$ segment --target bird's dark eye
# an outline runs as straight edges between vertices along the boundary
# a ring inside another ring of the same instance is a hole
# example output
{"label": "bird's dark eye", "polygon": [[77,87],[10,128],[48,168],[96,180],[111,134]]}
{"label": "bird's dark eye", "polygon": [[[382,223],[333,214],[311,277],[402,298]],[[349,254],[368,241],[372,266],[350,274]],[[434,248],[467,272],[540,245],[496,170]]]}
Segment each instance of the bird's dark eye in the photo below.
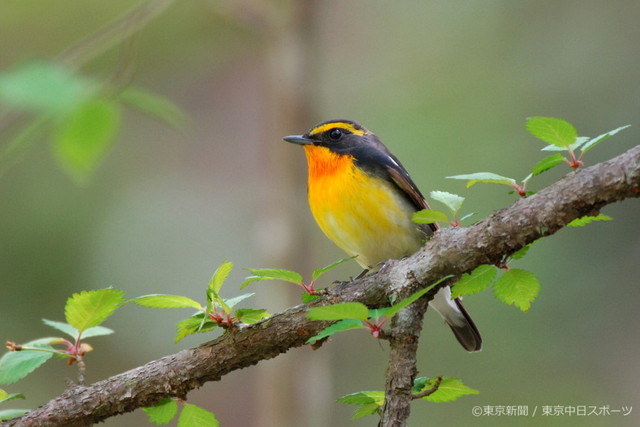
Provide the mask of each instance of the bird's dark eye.
{"label": "bird's dark eye", "polygon": [[342,130],[338,128],[335,128],[329,131],[329,136],[332,140],[336,141],[340,139],[342,137],[343,133],[343,131]]}

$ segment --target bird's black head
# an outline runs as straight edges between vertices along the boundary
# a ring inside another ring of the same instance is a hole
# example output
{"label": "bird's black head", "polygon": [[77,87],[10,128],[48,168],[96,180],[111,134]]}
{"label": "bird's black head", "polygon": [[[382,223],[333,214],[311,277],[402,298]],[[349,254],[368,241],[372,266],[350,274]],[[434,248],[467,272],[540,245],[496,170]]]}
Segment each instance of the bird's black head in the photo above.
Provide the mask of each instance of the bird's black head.
{"label": "bird's black head", "polygon": [[285,141],[302,145],[311,145],[328,147],[331,151],[343,154],[350,152],[354,149],[376,140],[375,135],[356,122],[348,120],[329,120],[316,125],[303,135],[292,135],[283,138]]}

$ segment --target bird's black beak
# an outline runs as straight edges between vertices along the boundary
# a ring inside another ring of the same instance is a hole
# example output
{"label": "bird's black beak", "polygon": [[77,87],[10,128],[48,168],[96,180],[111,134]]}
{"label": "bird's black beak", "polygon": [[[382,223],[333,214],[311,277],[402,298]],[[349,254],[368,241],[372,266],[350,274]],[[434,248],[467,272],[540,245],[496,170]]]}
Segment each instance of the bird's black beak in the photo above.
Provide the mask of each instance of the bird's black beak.
{"label": "bird's black beak", "polygon": [[282,139],[288,142],[300,145],[311,145],[315,143],[316,142],[315,140],[304,135],[290,135],[292,136],[287,136]]}

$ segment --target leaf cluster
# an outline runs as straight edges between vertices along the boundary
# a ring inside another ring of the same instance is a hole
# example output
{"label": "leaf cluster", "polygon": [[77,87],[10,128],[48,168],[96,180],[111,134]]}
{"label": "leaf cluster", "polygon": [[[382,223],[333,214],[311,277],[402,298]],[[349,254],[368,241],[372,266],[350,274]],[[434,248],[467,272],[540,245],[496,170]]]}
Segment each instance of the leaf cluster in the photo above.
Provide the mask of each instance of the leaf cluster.
{"label": "leaf cluster", "polygon": [[80,75],[57,62],[32,61],[0,74],[0,105],[12,111],[30,113],[34,118],[11,139],[0,153],[0,166],[6,167],[28,148],[34,139],[46,133],[52,135],[50,142],[53,156],[62,170],[75,182],[80,185],[87,184],[98,165],[112,147],[120,130],[124,106],[131,107],[173,126],[183,127],[187,120],[183,111],[165,97],[134,86],[122,88],[113,86],[107,80]]}
{"label": "leaf cluster", "polygon": [[[430,378],[420,377],[415,379],[412,391],[413,397],[432,402],[448,402],[457,400],[460,397],[473,394],[478,394],[480,392],[467,386],[458,378],[446,377]],[[384,404],[384,391],[361,391],[340,397],[337,401],[346,404],[359,406],[354,413],[352,419],[356,419],[375,414],[379,412]]]}

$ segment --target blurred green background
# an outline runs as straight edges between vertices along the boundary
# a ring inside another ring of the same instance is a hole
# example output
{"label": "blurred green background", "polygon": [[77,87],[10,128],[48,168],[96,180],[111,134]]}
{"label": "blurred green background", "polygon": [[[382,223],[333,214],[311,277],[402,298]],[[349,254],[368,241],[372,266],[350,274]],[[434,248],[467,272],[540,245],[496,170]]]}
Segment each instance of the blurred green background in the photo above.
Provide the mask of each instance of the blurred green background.
{"label": "blurred green background", "polygon": [[[444,190],[468,197],[464,208],[478,219],[515,200],[501,187],[479,185],[467,190],[462,182],[444,179],[449,175],[485,171],[522,178],[542,156],[540,143],[524,130],[525,117],[539,115],[561,117],[575,124],[581,135],[594,136],[627,123],[634,125],[588,154],[587,165],[605,160],[636,145],[640,135],[640,2],[627,0],[507,1],[230,1],[178,1],[137,35],[132,57],[125,59],[132,70],[130,82],[168,97],[188,113],[191,123],[181,132],[134,112],[126,113],[118,139],[86,188],[77,187],[54,163],[47,138],[40,139],[18,164],[0,176],[0,339],[22,342],[54,333],[40,319],[64,320],[63,304],[74,291],[112,286],[125,290],[130,297],[151,293],[177,293],[204,300],[203,290],[215,267],[226,257],[236,264],[224,296],[236,295],[246,267],[282,267],[306,273],[344,256],[317,229],[306,206],[306,168],[303,151],[280,140],[285,135],[304,132],[318,121],[339,117],[357,120],[376,133],[402,161],[423,191]],[[414,402],[409,425],[640,425],[640,344],[638,326],[640,240],[637,199],[604,208],[616,220],[563,231],[536,244],[525,259],[512,265],[535,272],[543,288],[528,314],[497,302],[489,291],[464,300],[484,336],[484,350],[476,355],[463,352],[436,314],[427,313],[419,358],[420,376],[455,376],[482,393],[451,403]],[[350,330],[315,352],[306,347],[229,375],[190,394],[189,401],[213,411],[224,426],[302,426],[377,425],[374,417],[349,422],[353,409],[334,400],[354,391],[383,389],[387,345]],[[3,71],[32,59],[51,59],[128,10],[132,2],[87,0],[11,1],[0,5],[0,67]],[[200,334],[173,345],[174,324],[191,313],[125,306],[105,324],[117,334],[89,340],[96,350],[86,357],[90,383],[214,337]],[[75,369],[54,360],[20,383],[2,388],[27,394],[27,401],[5,406],[35,407],[64,391],[66,378],[75,378]],[[276,312],[297,303],[299,292],[285,284],[263,282],[249,287],[258,294],[249,304]],[[540,417],[542,405],[634,407],[630,415]],[[83,66],[82,73],[108,79],[122,63],[122,46],[113,47]],[[473,417],[473,406],[526,405],[537,417]],[[111,426],[139,426],[147,418],[139,411],[106,421]],[[326,283],[358,274],[356,263],[348,263],[326,276]],[[531,190],[541,189],[565,173],[554,170],[531,181]]]}

